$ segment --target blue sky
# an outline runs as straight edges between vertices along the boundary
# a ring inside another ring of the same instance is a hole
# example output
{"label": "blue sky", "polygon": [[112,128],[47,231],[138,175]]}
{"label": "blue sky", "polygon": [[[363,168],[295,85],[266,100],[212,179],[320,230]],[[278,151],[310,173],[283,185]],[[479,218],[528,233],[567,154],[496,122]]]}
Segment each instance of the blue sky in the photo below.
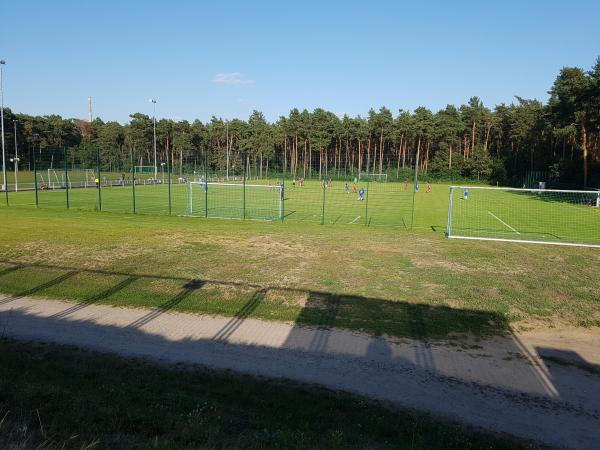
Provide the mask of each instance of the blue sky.
{"label": "blue sky", "polygon": [[513,101],[514,95],[547,100],[547,92],[561,67],[577,66],[589,69],[600,54],[600,2],[596,1],[388,1],[232,1],[224,2],[178,1],[24,1],[0,0],[0,58],[5,59],[5,104],[17,111],[33,114],[58,113],[67,117],[87,117],[87,96],[94,98],[94,115],[124,123],[132,112],[152,113],[148,97],[157,97],[157,117],[209,120],[210,115],[246,118],[254,108],[263,111],[270,121],[288,113],[292,107],[312,109],[319,106],[340,114],[365,115],[370,107],[388,106],[395,114],[399,108],[413,109],[421,105],[437,110],[448,103],[461,104],[476,94],[488,105]]}

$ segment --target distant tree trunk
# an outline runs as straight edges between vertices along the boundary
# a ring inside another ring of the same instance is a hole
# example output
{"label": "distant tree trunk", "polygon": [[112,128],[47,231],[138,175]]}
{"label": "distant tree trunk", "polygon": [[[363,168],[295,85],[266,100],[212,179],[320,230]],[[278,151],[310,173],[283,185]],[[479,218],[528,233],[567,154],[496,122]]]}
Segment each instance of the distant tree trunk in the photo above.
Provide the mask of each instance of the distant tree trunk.
{"label": "distant tree trunk", "polygon": [[[288,150],[287,141],[287,134],[284,138],[284,147],[283,151],[284,155],[283,170],[283,175],[285,178],[285,173],[287,169],[287,148]],[[291,156],[290,154],[290,158],[291,160]]]}
{"label": "distant tree trunk", "polygon": [[429,139],[426,143],[426,147],[425,164],[425,168],[424,172],[427,173],[428,171],[429,152],[430,148],[430,142]]}
{"label": "distant tree trunk", "polygon": [[471,136],[471,150],[470,148],[469,156],[473,154],[475,145],[475,137],[476,125],[474,120],[473,122]]}
{"label": "distant tree trunk", "polygon": [[583,183],[584,187],[587,187],[588,179],[588,149],[587,136],[587,132],[586,128],[584,124],[582,124],[582,140],[583,162]]}
{"label": "distant tree trunk", "polygon": [[[367,169],[367,173],[370,169],[370,165],[371,159],[370,160],[371,148],[371,138],[369,137],[367,148],[367,163],[366,165]],[[359,173],[360,175],[360,170]]]}
{"label": "distant tree trunk", "polygon": [[419,135],[418,139],[417,148],[417,152],[415,158],[415,170],[418,170],[419,168],[420,151],[421,147],[421,139]]}
{"label": "distant tree trunk", "polygon": [[487,153],[488,148],[488,144],[489,138],[491,131],[491,125],[489,125],[486,129],[484,144],[484,149]]}
{"label": "distant tree trunk", "polygon": [[380,145],[379,152],[380,150],[379,165],[379,173],[383,173],[383,160],[384,140],[384,136],[383,138],[384,131],[382,127],[380,137]]}
{"label": "distant tree trunk", "polygon": [[322,150],[319,150],[319,179],[322,179]]}
{"label": "distant tree trunk", "polygon": [[304,143],[303,162],[303,178],[307,177],[306,176],[307,163],[306,159],[307,155],[307,143],[306,139]]}
{"label": "distant tree trunk", "polygon": [[358,143],[358,176],[360,179],[361,170],[362,172],[362,150],[361,141],[359,138]]}
{"label": "distant tree trunk", "polygon": [[448,158],[449,163],[448,168],[451,169],[452,167],[452,145],[450,144],[449,143]]}

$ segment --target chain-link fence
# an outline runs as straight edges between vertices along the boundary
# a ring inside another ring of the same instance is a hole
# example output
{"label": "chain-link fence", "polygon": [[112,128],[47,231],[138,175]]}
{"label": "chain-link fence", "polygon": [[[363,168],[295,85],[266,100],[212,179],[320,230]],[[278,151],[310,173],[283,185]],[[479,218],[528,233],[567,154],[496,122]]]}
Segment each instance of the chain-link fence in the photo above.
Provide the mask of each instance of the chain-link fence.
{"label": "chain-link fence", "polygon": [[162,214],[254,220],[301,221],[329,224],[351,224],[411,228],[414,221],[414,169],[387,164],[380,171],[367,160],[352,163],[315,152],[300,162],[290,157],[278,159],[239,151],[221,152],[200,151],[184,156],[171,149],[163,149],[154,156],[153,151],[132,149],[128,158],[100,158],[100,153],[50,149],[34,149],[7,167],[7,188],[4,192],[3,206],[29,206],[43,208],[65,208],[141,214]]}

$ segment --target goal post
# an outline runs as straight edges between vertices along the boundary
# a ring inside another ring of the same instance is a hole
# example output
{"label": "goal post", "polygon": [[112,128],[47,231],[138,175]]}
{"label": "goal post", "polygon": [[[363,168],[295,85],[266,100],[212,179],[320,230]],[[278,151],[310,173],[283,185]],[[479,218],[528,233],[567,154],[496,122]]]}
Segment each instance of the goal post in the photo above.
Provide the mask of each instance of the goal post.
{"label": "goal post", "polygon": [[590,191],[504,188],[475,186],[451,186],[449,191],[448,212],[446,232],[447,237],[452,238],[549,244],[560,245],[600,247],[600,191]]}
{"label": "goal post", "polygon": [[283,219],[284,188],[282,184],[255,184],[237,183],[194,181],[189,181],[187,189],[186,216],[231,218],[274,221]]}

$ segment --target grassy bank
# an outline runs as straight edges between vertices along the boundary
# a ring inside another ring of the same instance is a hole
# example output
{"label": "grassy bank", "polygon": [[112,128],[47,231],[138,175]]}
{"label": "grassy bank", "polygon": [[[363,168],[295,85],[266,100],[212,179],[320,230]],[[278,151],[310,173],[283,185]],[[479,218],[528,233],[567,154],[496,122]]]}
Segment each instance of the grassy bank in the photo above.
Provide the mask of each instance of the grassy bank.
{"label": "grassy bank", "polygon": [[172,217],[142,216],[56,210],[0,209],[0,291],[17,296],[29,295],[122,306],[143,306],[211,314],[251,317],[362,330],[374,334],[419,337],[443,337],[455,332],[498,333],[513,325],[537,325],[600,326],[600,289],[596,280],[600,254],[597,250],[502,243],[456,241],[445,239],[441,231],[432,229],[412,232],[381,228],[231,221]]}

